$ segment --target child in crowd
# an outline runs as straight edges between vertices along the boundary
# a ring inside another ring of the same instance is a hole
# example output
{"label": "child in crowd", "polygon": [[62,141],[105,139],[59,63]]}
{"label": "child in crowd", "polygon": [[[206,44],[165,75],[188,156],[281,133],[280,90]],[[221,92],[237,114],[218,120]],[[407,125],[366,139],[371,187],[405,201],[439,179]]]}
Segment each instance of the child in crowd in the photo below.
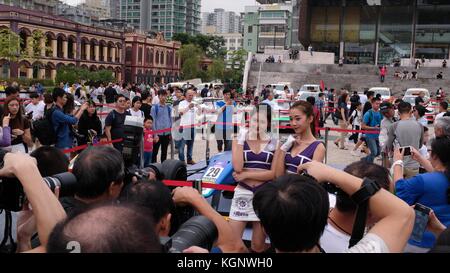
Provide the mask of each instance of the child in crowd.
{"label": "child in crowd", "polygon": [[154,136],[153,131],[152,133],[153,123],[153,119],[150,115],[150,117],[145,119],[144,124],[144,167],[148,167],[151,163],[152,159],[153,148],[153,144],[154,142],[158,142],[158,135]]}

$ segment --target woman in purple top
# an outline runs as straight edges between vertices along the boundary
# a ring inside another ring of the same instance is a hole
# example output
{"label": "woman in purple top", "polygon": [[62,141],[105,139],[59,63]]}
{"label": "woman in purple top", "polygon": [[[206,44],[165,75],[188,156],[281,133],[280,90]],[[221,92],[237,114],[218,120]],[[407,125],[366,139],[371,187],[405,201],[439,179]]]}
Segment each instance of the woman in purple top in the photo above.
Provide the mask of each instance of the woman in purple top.
{"label": "woman in purple top", "polygon": [[276,160],[276,178],[287,173],[297,173],[297,168],[301,165],[309,162],[313,160],[323,162],[325,151],[325,145],[315,137],[315,128],[313,106],[309,103],[305,101],[297,101],[290,107],[290,122],[295,134],[294,136],[289,136],[288,140],[280,147],[279,154],[281,160]]}
{"label": "woman in purple top", "polygon": [[0,136],[1,134],[0,141],[0,147],[9,147],[11,144],[11,129],[9,126],[9,124],[11,116],[9,113],[8,115],[3,117],[3,120],[2,127],[0,130]]}
{"label": "woman in purple top", "polygon": [[256,252],[262,252],[266,250],[265,239],[266,238],[252,204],[254,193],[275,178],[275,168],[273,163],[277,157],[277,141],[272,138],[270,133],[271,111],[271,107],[266,104],[262,104],[255,107],[254,111],[252,111],[249,129],[243,128],[240,129],[238,139],[233,141],[232,146],[232,163],[234,170],[233,177],[239,183],[235,190],[230,211],[230,224],[234,231],[242,237],[245,228],[248,222],[253,222],[253,228],[251,246],[252,250]]}

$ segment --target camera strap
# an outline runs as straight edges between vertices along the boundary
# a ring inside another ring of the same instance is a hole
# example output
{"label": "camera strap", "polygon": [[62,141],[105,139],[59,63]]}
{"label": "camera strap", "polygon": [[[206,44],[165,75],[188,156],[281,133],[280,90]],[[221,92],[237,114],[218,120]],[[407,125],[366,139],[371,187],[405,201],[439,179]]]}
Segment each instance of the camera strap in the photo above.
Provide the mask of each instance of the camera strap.
{"label": "camera strap", "polygon": [[364,178],[361,188],[355,193],[351,197],[354,202],[358,205],[355,221],[353,227],[351,238],[349,244],[349,249],[355,245],[363,238],[365,230],[367,217],[369,199],[380,190],[380,186],[373,180],[366,178]]}
{"label": "camera strap", "polygon": [[[16,249],[16,244],[13,239],[12,234],[12,215],[10,211],[4,210],[5,217],[4,236],[2,241],[0,244],[0,253],[4,248],[7,252],[11,253],[15,253]],[[6,245],[9,239],[11,245],[8,249],[7,245]]]}

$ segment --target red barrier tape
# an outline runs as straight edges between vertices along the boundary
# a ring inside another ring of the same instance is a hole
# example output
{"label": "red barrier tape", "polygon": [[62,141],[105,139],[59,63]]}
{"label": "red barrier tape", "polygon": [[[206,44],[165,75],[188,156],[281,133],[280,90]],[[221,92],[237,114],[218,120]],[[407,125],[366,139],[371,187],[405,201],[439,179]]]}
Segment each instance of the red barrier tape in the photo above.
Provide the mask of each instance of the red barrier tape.
{"label": "red barrier tape", "polygon": [[[208,188],[217,190],[228,191],[235,191],[236,186],[227,185],[215,184],[202,182],[202,188]],[[183,187],[184,186],[192,187],[192,182],[190,181],[185,181],[167,180],[163,180],[163,183],[167,186]]]}
{"label": "red barrier tape", "polygon": [[[330,131],[343,132],[357,133],[368,134],[380,134],[380,132],[378,131],[359,130],[342,129],[338,128],[337,128],[328,128]],[[294,129],[290,126],[278,126],[278,129]],[[316,128],[316,131],[325,131],[328,129],[326,128]]]}
{"label": "red barrier tape", "polygon": [[[69,153],[77,151],[86,149],[89,146],[86,144],[84,145],[76,146],[76,147],[64,150],[63,149],[63,153]],[[116,139],[111,141],[100,142],[95,144],[92,145],[94,146],[100,146],[107,145],[115,143],[122,142],[123,140],[121,137],[120,139]]]}

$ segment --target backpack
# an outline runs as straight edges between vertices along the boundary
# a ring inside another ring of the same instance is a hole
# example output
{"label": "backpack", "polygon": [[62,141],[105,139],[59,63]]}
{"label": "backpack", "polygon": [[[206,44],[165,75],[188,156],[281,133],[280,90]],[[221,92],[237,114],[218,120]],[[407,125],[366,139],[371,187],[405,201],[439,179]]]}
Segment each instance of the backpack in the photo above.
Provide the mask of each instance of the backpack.
{"label": "backpack", "polygon": [[[153,118],[157,118],[158,117],[159,107],[160,109],[159,104],[155,104],[154,107],[155,107],[155,111],[156,117]],[[168,114],[170,119],[172,118],[171,115],[171,111],[169,106],[167,107],[168,111]]]}
{"label": "backpack", "polygon": [[42,145],[51,145],[56,144],[57,138],[56,133],[53,126],[52,119],[52,115],[56,109],[54,105],[53,107],[45,111],[44,116],[42,119],[37,120],[32,123],[33,130],[33,134],[39,141]]}

